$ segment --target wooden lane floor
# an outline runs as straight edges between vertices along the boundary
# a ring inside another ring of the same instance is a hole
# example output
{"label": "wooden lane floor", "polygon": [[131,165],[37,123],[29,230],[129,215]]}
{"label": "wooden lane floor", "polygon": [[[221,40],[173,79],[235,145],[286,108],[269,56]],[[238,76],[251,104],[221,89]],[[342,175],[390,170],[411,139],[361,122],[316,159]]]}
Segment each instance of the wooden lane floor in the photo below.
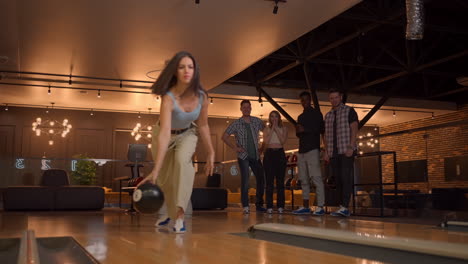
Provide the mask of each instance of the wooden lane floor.
{"label": "wooden lane floor", "polygon": [[155,216],[132,216],[124,214],[122,210],[110,209],[96,212],[75,212],[71,211],[53,212],[0,212],[0,238],[20,237],[24,230],[34,230],[37,237],[72,236],[96,258],[102,263],[217,263],[221,261],[225,263],[311,263],[312,259],[314,263],[380,263],[372,260],[352,257],[253,239],[240,235],[233,234],[245,233],[250,226],[260,223],[280,223],[350,231],[378,235],[391,236],[456,243],[468,244],[468,233],[446,230],[430,225],[422,225],[387,222],[377,218],[338,218],[327,215],[323,217],[286,215],[254,213],[245,217],[239,209],[229,209],[225,211],[195,211],[192,217],[186,218],[187,234],[177,235],[166,229],[154,228]]}

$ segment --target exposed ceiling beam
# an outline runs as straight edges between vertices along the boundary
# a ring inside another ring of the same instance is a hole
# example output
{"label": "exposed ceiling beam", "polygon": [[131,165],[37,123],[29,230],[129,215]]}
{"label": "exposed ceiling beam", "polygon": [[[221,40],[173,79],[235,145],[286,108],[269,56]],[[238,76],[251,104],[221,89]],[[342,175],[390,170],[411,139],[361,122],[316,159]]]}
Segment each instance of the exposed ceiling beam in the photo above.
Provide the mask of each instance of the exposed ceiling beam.
{"label": "exposed ceiling beam", "polygon": [[428,99],[432,99],[441,97],[445,96],[459,93],[463,92],[468,91],[468,87],[461,87],[461,88],[445,92],[437,94],[427,97],[425,98]]}
{"label": "exposed ceiling beam", "polygon": [[[296,61],[262,78],[260,81],[263,82],[267,81],[286,71],[291,69],[303,63],[304,61],[312,59],[337,47],[343,44],[348,42],[364,33],[368,32],[374,29],[379,27],[382,23],[374,23],[364,27],[359,30],[331,43],[320,49],[305,57],[303,61]],[[405,11],[401,11],[394,15],[389,18],[385,20],[391,21],[403,15]]]}
{"label": "exposed ceiling beam", "polygon": [[436,65],[452,60],[458,58],[468,55],[468,50],[464,50],[464,51],[445,57],[425,64],[415,67],[413,71],[403,71],[387,76],[377,79],[367,83],[356,86],[353,90],[361,90],[371,86],[385,82],[391,80],[407,75],[411,73],[415,73]]}
{"label": "exposed ceiling beam", "polygon": [[303,68],[306,84],[310,92],[314,106],[314,108],[320,112],[321,112],[319,103],[316,91],[317,90],[313,88],[310,79],[311,71],[307,62],[303,64]]}
{"label": "exposed ceiling beam", "polygon": [[262,89],[261,85],[257,84],[256,87],[257,91],[267,99],[273,107],[285,117],[291,124],[295,125],[297,124],[295,119],[290,116],[272,97],[264,90]]}
{"label": "exposed ceiling beam", "polygon": [[[387,25],[400,26],[402,27],[406,25],[404,22],[399,22],[392,20],[381,20],[374,18],[356,15],[348,14],[344,14],[337,17],[351,20],[355,20],[367,22],[378,23]],[[426,23],[424,28],[433,31],[441,32],[450,33],[461,35],[468,35],[468,31],[464,29],[460,28],[448,27],[428,24]]]}

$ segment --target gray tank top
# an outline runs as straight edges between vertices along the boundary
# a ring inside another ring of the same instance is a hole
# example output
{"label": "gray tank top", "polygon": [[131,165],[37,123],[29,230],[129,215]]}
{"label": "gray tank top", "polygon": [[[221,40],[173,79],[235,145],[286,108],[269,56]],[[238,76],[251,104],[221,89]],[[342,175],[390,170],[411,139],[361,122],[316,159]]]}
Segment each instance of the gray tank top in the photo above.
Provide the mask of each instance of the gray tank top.
{"label": "gray tank top", "polygon": [[199,99],[199,103],[196,108],[192,111],[190,112],[186,112],[180,108],[176,100],[174,95],[170,91],[166,93],[172,98],[173,102],[174,108],[172,112],[171,127],[171,129],[184,129],[189,127],[192,122],[198,119],[201,109],[201,105],[202,107],[204,97],[202,92],[200,92]]}

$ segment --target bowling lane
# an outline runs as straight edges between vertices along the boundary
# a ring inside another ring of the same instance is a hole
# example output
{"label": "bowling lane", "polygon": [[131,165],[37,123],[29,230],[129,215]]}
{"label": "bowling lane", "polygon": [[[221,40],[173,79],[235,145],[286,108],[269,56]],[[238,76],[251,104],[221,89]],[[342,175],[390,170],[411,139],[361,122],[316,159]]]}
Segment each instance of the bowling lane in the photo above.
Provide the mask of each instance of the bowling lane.
{"label": "bowling lane", "polygon": [[454,232],[428,225],[403,224],[384,222],[379,219],[346,219],[327,216],[323,217],[284,215],[253,214],[244,217],[239,207],[222,211],[195,211],[186,221],[188,232],[182,235],[176,235],[166,229],[156,229],[154,226],[157,216],[127,215],[121,210],[108,208],[97,212],[70,211],[52,212],[0,212],[0,238],[19,238],[23,230],[30,229],[34,230],[38,238],[71,236],[100,262],[116,264],[125,263],[217,263],[221,260],[226,263],[310,263],[311,257],[318,263],[380,263],[378,261],[363,257],[348,256],[343,254],[312,249],[270,241],[252,239],[245,236],[232,235],[235,233],[245,233],[250,226],[261,223],[276,223],[315,227],[334,230],[346,230],[374,235],[380,235],[468,244],[468,237],[466,233]]}

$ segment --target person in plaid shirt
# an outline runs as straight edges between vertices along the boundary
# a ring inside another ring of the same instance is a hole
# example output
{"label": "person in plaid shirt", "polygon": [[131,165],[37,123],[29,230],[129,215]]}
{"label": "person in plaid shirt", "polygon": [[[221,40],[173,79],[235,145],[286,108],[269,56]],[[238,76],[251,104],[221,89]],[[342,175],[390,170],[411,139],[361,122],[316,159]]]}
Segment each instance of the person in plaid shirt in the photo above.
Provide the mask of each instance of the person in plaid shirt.
{"label": "person in plaid shirt", "polygon": [[[264,171],[260,159],[259,133],[264,129],[264,125],[260,118],[251,116],[251,104],[249,100],[243,100],[240,105],[240,109],[242,113],[242,117],[230,124],[223,135],[222,140],[232,149],[237,152],[239,168],[241,175],[241,198],[244,214],[249,214],[249,199],[248,195],[249,185],[249,166],[256,177],[256,210],[259,212],[265,212],[266,210],[263,206],[264,185],[265,181],[264,176]],[[230,135],[234,135],[236,140],[235,145],[229,138]]]}
{"label": "person in plaid shirt", "polygon": [[336,211],[330,214],[334,216],[342,216],[346,217],[350,215],[348,208],[353,186],[354,168],[354,157],[356,153],[356,137],[358,130],[358,117],[354,108],[347,106],[343,103],[343,94],[338,90],[332,88],[329,92],[329,98],[332,108],[325,116],[325,144],[324,160],[330,163],[331,173],[335,179],[337,191],[341,196],[340,208]]}

